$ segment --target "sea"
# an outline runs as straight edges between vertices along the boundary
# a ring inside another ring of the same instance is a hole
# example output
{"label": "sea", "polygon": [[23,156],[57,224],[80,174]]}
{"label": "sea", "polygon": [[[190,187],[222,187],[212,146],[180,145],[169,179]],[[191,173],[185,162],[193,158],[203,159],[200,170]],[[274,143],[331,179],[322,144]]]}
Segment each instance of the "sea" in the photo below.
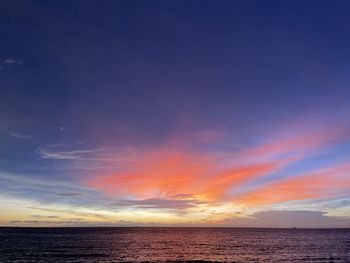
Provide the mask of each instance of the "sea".
{"label": "sea", "polygon": [[350,262],[350,229],[276,229],[244,228],[199,228],[124,227],[120,228],[0,228],[0,263],[15,262],[82,262],[86,263],[99,262],[103,263],[118,262],[277,262]]}

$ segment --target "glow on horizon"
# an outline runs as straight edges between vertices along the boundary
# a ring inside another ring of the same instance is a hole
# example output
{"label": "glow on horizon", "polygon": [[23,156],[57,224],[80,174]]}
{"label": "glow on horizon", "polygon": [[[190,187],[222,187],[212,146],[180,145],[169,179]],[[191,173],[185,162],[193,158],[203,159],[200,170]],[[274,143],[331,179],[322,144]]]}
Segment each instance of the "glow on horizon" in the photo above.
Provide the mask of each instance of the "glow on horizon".
{"label": "glow on horizon", "polygon": [[[87,188],[101,195],[101,201],[95,200],[95,204],[75,205],[53,202],[45,204],[37,201],[3,196],[2,203],[8,204],[2,208],[1,225],[38,225],[44,226],[85,225],[119,225],[123,226],[144,225],[183,225],[236,226],[257,225],[251,219],[260,211],[279,209],[290,202],[310,202],[311,207],[315,200],[326,200],[345,196],[350,186],[350,181],[347,175],[350,171],[349,166],[344,162],[298,174],[290,173],[290,168],[307,159],[318,155],[319,151],[333,147],[348,139],[346,129],[323,129],[316,131],[307,131],[291,136],[282,137],[251,147],[232,152],[209,151],[186,148],[183,143],[171,143],[164,146],[133,153],[133,161],[121,159],[113,153],[103,153],[103,150],[93,151],[86,151],[93,160],[118,160],[117,172],[108,172],[104,174],[99,171],[79,175],[76,179],[83,189]],[[70,151],[65,154],[73,156],[77,153],[86,153],[82,151]],[[222,137],[215,140],[206,141],[205,144],[220,141]],[[50,158],[57,156],[52,153],[47,153]],[[84,198],[83,194],[77,194],[77,198]],[[276,173],[284,175],[275,178]],[[65,194],[73,198],[75,194]],[[37,185],[41,181],[33,181]],[[62,150],[59,155],[65,155]],[[204,145],[202,139],[199,144]],[[262,224],[269,225],[268,221]]]}

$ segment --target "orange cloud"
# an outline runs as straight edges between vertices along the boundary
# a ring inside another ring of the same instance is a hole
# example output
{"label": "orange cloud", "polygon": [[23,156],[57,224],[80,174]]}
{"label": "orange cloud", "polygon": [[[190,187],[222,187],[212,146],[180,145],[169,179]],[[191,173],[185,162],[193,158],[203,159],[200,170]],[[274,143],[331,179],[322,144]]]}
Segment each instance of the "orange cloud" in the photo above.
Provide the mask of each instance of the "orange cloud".
{"label": "orange cloud", "polygon": [[[135,198],[139,199],[162,198],[182,199],[186,195],[190,195],[192,199],[212,203],[230,200],[230,191],[242,184],[270,174],[276,172],[290,164],[302,159],[313,151],[329,145],[346,137],[342,131],[328,131],[324,132],[300,135],[295,137],[276,140],[251,149],[246,149],[234,154],[220,154],[197,152],[176,148],[169,146],[140,153],[137,157],[135,162],[124,164],[119,171],[111,174],[93,176],[88,181],[89,186],[103,191],[109,194],[123,198]],[[248,203],[266,203],[283,202],[289,200],[299,200],[318,197],[317,186],[312,186],[312,181],[318,181],[318,188],[322,189],[322,181],[325,186],[328,179],[318,174],[307,178],[290,179],[284,183],[279,182],[272,186],[252,193],[239,199],[239,202]],[[261,201],[264,194],[268,197],[265,201]]]}
{"label": "orange cloud", "polygon": [[333,144],[343,140],[349,136],[349,134],[346,130],[342,129],[334,129],[330,130],[300,134],[295,136],[278,139],[272,141],[253,148],[247,149],[237,154],[242,158],[257,158],[261,157],[268,158],[282,156],[288,154],[302,158],[311,151],[313,151],[331,144]]}
{"label": "orange cloud", "polygon": [[224,198],[230,189],[243,183],[257,178],[268,174],[278,170],[286,163],[284,162],[265,162],[267,163],[258,164],[242,167],[228,169],[214,175],[207,180],[203,189],[202,195],[210,198],[216,200]]}
{"label": "orange cloud", "polygon": [[342,165],[320,172],[316,172],[304,175],[281,180],[262,187],[254,191],[246,193],[246,194],[234,200],[236,202],[252,206],[257,205],[261,205],[285,202],[292,201],[296,201],[312,199],[336,197],[337,196],[344,193],[344,191],[350,188],[350,178],[346,177],[345,175],[350,173],[350,165]]}
{"label": "orange cloud", "polygon": [[166,197],[168,198],[185,194],[191,194],[193,197],[208,201],[216,201],[222,199],[231,188],[242,183],[270,173],[279,169],[286,164],[286,161],[270,161],[265,163],[253,164],[249,166],[222,168],[218,159],[213,157],[211,158],[204,154],[192,154],[184,151],[158,150],[144,154],[140,161],[128,167],[122,172],[110,175],[95,177],[89,181],[89,185],[95,188],[100,189],[110,194],[120,196],[133,196],[139,198]]}
{"label": "orange cloud", "polygon": [[125,168],[123,172],[105,176],[97,176],[88,183],[92,186],[104,190],[111,194],[122,195],[128,194],[144,198],[148,197],[166,195],[174,195],[178,193],[187,193],[191,190],[189,188],[199,176],[209,169],[210,164],[199,162],[200,157],[194,156],[185,153],[175,152],[168,152],[164,150],[162,151],[154,151],[143,154],[141,160]]}

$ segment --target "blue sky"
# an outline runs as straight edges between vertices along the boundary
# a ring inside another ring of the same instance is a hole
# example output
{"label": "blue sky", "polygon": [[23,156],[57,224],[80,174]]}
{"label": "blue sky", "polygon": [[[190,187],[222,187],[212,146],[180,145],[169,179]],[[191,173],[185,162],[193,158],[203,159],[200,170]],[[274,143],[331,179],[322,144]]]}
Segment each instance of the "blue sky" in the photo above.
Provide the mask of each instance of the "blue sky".
{"label": "blue sky", "polygon": [[0,5],[0,28],[2,35],[0,46],[0,176],[1,225],[167,225],[292,226],[286,218],[298,218],[296,225],[303,227],[349,227],[350,209],[349,189],[350,119],[349,99],[350,41],[350,4],[346,1],[91,1],[3,1]]}

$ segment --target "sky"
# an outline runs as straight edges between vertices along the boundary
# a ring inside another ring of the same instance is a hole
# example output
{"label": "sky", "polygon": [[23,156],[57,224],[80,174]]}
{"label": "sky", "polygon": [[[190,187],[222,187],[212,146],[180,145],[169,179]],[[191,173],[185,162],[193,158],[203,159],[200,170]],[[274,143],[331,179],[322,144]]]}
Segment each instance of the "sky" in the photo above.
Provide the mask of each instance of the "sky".
{"label": "sky", "polygon": [[350,227],[350,1],[300,1],[224,1],[175,0],[131,1],[32,1],[5,0],[0,2],[0,226],[194,226],[265,227]]}

